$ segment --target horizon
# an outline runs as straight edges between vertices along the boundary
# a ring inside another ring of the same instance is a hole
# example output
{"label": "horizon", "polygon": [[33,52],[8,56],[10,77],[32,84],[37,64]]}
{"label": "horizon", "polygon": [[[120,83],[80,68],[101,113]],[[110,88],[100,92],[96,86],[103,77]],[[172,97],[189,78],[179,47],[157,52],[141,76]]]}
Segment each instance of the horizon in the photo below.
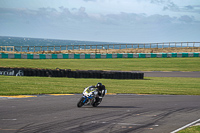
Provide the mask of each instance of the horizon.
{"label": "horizon", "polygon": [[178,41],[168,42],[170,41],[164,42],[144,42],[146,43],[142,42],[137,42],[139,43],[135,42],[130,43],[122,42],[108,42],[98,41],[94,41],[90,40],[92,41],[82,40],[72,40],[62,39],[48,38],[31,37],[27,37],[13,36],[0,36],[1,37],[17,38],[21,38],[32,39],[37,39],[52,40],[56,40],[67,41],[71,41],[86,42],[94,42],[103,43],[107,43],[122,44],[153,44],[160,43],[158,44],[167,43],[194,43],[192,42],[196,43],[200,43],[200,41]]}

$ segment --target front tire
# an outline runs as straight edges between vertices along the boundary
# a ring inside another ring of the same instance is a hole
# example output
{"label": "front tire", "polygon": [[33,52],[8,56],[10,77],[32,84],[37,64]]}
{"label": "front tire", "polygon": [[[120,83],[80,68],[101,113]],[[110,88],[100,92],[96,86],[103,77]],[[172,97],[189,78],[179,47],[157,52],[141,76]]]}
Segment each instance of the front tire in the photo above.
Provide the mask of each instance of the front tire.
{"label": "front tire", "polygon": [[83,104],[84,98],[83,97],[81,98],[80,99],[77,104],[77,107],[81,107],[85,104]]}

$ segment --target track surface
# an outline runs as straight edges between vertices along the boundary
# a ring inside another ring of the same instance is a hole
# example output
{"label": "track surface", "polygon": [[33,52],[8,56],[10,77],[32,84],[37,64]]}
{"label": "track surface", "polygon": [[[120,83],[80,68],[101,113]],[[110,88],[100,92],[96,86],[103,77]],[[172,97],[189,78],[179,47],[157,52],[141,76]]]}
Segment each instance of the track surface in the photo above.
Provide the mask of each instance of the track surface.
{"label": "track surface", "polygon": [[89,106],[85,106],[81,108],[77,108],[76,104],[81,96],[79,93],[74,95],[60,96],[43,95],[32,98],[20,98],[18,99],[0,98],[0,132],[3,133],[64,133],[94,132],[98,133],[120,133],[124,132],[145,133],[168,133],[196,120],[200,118],[200,96],[154,95],[116,95],[106,95],[99,107],[95,108]]}

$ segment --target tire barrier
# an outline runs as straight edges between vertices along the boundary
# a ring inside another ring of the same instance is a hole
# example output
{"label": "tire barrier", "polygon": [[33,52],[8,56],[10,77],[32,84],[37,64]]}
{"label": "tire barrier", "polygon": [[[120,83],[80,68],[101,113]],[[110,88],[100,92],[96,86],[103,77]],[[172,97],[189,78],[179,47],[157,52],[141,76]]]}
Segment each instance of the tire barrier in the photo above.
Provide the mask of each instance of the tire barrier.
{"label": "tire barrier", "polygon": [[11,68],[0,68],[0,75],[13,76],[25,76],[24,73],[23,69]]}
{"label": "tire barrier", "polygon": [[144,77],[144,73],[133,72],[115,71],[111,71],[93,70],[79,70],[73,71],[70,69],[58,69],[60,68],[54,69],[40,69],[22,68],[8,68],[0,67],[0,75],[15,76],[31,76],[50,77],[59,77],[78,78],[94,78],[113,79],[143,79]]}
{"label": "tire barrier", "polygon": [[173,58],[180,57],[178,58],[185,57],[200,57],[200,53],[198,52],[191,52],[187,53],[123,53],[105,54],[93,54],[95,53],[89,54],[24,54],[0,53],[0,60],[1,58],[4,59],[96,59],[113,58]]}

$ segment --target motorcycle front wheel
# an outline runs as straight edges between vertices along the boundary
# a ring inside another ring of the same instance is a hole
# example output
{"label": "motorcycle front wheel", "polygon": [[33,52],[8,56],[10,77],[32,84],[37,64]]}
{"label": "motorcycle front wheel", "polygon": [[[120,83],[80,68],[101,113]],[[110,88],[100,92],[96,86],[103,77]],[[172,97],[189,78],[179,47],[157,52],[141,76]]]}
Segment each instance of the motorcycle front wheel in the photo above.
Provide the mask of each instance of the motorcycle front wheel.
{"label": "motorcycle front wheel", "polygon": [[81,97],[77,104],[77,107],[81,107],[85,104],[83,102],[84,100],[83,96],[82,99]]}

